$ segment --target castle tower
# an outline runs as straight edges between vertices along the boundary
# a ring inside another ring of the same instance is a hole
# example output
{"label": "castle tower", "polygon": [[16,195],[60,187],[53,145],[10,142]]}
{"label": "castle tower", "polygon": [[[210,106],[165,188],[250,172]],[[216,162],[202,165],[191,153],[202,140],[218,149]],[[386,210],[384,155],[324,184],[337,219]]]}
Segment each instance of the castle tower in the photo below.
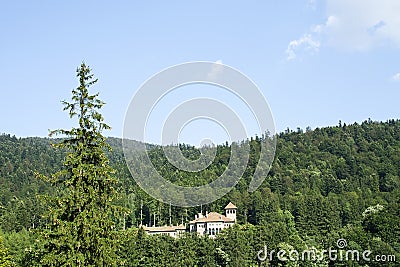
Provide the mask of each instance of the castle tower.
{"label": "castle tower", "polygon": [[227,217],[234,220],[236,224],[237,208],[231,201],[225,208],[225,212],[226,216]]}

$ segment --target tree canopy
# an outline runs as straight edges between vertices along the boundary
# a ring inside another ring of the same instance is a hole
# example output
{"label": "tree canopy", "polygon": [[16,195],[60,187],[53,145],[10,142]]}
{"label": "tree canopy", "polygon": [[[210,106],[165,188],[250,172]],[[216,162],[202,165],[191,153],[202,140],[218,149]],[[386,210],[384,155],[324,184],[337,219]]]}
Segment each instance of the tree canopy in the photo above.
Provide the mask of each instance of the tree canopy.
{"label": "tree canopy", "polygon": [[63,101],[64,109],[69,112],[69,117],[78,119],[78,126],[69,130],[60,129],[51,132],[51,135],[63,135],[63,139],[53,145],[55,148],[65,150],[66,154],[61,170],[49,176],[37,174],[41,179],[47,181],[57,189],[56,194],[45,197],[48,206],[47,221],[45,229],[41,230],[41,242],[43,242],[43,250],[40,259],[40,266],[117,266],[114,232],[116,227],[113,219],[119,209],[113,203],[117,195],[115,188],[117,181],[113,176],[114,171],[110,165],[104,150],[111,149],[101,131],[111,128],[103,122],[103,117],[98,110],[105,104],[98,98],[98,94],[90,94],[88,89],[98,81],[94,79],[89,67],[82,63],[77,70],[77,76],[79,80],[79,86],[72,91],[72,102]]}
{"label": "tree canopy", "polygon": [[[225,205],[231,201],[238,207],[238,225],[222,232],[215,240],[188,234],[179,239],[146,235],[139,225],[154,224],[161,226],[169,224],[169,205],[159,202],[148,195],[136,184],[126,165],[120,138],[104,138],[103,131],[109,128],[104,122],[100,110],[104,103],[98,99],[98,95],[89,93],[89,89],[96,81],[87,65],[83,64],[78,69],[79,86],[72,91],[72,99],[63,103],[71,118],[77,120],[77,126],[69,130],[55,130],[52,138],[19,138],[6,134],[0,135],[0,226],[3,238],[0,256],[15,266],[30,266],[34,264],[47,266],[258,266],[257,253],[265,245],[271,250],[285,250],[314,248],[318,250],[334,247],[339,238],[346,239],[349,249],[371,250],[374,254],[395,255],[400,260],[400,120],[377,122],[370,120],[349,125],[343,124],[328,127],[293,131],[289,129],[277,135],[276,155],[270,172],[258,190],[249,193],[247,189],[257,164],[260,153],[261,142],[265,141],[266,136],[256,136],[242,142],[250,145],[250,157],[248,166],[242,178],[231,192],[219,200],[203,206],[203,210],[222,212]],[[229,162],[231,145],[217,145],[217,154],[212,164],[202,172],[194,173],[180,170],[169,163],[160,146],[148,145],[150,158],[160,173],[173,183],[190,186],[206,184],[222,173]],[[200,211],[200,207],[187,208],[171,207],[172,224],[189,222]],[[198,148],[180,143],[179,148],[188,159],[197,159],[200,153]],[[292,262],[284,266],[336,266],[335,262]],[[396,262],[360,262],[345,263],[351,266],[396,266]],[[146,175],[148,166],[138,164],[136,175]],[[275,259],[270,264],[277,266],[285,264]],[[143,152],[138,151],[136,157],[143,157]]]}

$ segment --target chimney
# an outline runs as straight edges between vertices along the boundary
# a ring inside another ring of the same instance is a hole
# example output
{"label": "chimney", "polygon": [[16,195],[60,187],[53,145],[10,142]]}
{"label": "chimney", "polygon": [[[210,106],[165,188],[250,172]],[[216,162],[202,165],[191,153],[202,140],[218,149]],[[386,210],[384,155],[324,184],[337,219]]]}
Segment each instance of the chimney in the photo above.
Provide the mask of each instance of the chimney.
{"label": "chimney", "polygon": [[198,213],[198,218],[200,218],[198,219],[203,218],[203,214],[202,213]]}
{"label": "chimney", "polygon": [[206,209],[206,213],[205,217],[208,218],[208,211]]}

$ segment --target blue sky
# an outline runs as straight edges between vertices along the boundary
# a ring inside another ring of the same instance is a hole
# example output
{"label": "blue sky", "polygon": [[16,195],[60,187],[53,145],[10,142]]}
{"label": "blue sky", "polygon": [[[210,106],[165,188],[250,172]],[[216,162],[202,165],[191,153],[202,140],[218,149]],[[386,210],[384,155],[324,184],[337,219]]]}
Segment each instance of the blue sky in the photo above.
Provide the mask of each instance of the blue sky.
{"label": "blue sky", "polygon": [[[99,81],[94,89],[107,104],[103,110],[104,118],[114,128],[105,135],[121,137],[125,112],[133,95],[143,82],[159,71],[170,66],[190,61],[220,61],[241,71],[253,80],[260,88],[270,105],[278,133],[288,127],[292,129],[337,125],[339,120],[346,123],[361,122],[366,119],[383,120],[400,117],[399,101],[400,95],[400,0],[358,0],[236,1],[198,1],[191,3],[180,1],[86,1],[2,1],[0,5],[0,68],[1,86],[0,111],[2,115],[0,132],[14,134],[18,136],[47,136],[48,129],[68,128],[74,125],[62,108],[60,101],[70,97],[70,92],[77,84],[75,73],[76,67],[83,61],[90,65]],[[195,144],[200,135],[214,135],[218,143],[227,137],[223,131],[214,125],[207,127],[200,123],[195,123],[183,132],[181,141]],[[156,140],[157,132],[149,140]],[[170,112],[161,109],[161,114]]]}

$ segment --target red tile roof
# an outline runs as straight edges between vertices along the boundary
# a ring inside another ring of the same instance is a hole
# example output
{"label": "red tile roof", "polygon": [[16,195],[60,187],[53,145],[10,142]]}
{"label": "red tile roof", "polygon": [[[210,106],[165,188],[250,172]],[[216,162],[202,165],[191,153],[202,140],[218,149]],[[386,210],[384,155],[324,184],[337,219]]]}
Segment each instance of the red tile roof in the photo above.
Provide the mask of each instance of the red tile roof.
{"label": "red tile roof", "polygon": [[234,220],[218,213],[216,212],[210,212],[208,215],[201,218],[198,218],[192,221],[190,221],[191,224],[205,222],[234,222]]}
{"label": "red tile roof", "polygon": [[230,203],[224,208],[227,209],[237,209],[237,208],[232,202],[228,202]]}

